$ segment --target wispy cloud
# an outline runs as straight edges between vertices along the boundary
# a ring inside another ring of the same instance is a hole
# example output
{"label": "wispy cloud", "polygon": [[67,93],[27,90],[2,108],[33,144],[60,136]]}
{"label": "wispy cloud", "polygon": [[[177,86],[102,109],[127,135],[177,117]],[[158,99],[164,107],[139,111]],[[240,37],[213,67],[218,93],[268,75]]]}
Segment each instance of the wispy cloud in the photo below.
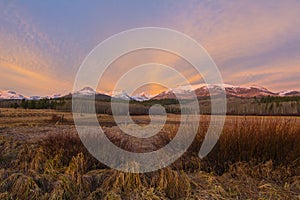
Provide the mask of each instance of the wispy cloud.
{"label": "wispy cloud", "polygon": [[[299,71],[300,59],[300,31],[299,27],[300,9],[300,1],[295,0],[279,1],[262,1],[254,2],[249,0],[243,1],[192,0],[188,1],[163,1],[159,4],[147,2],[145,6],[137,5],[136,8],[140,9],[136,15],[129,13],[133,6],[128,6],[128,2],[120,1],[121,6],[117,9],[114,5],[106,4],[112,11],[100,11],[93,6],[81,5],[75,2],[74,9],[57,9],[55,4],[48,3],[38,6],[27,6],[11,2],[0,2],[0,59],[1,65],[0,88],[21,89],[26,93],[43,93],[46,89],[62,92],[71,90],[74,77],[81,62],[91,49],[104,39],[111,35],[130,28],[145,26],[158,26],[170,28],[183,32],[199,41],[212,57],[221,71],[224,81],[228,83],[245,85],[252,84],[260,84],[273,90],[290,89],[300,89],[300,75]],[[110,90],[121,76],[132,67],[151,62],[156,62],[170,66],[177,70],[189,79],[191,83],[202,83],[202,78],[188,63],[178,56],[163,52],[142,51],[126,55],[112,64],[99,84],[99,89],[106,91]],[[163,77],[176,85],[177,79],[167,74]],[[25,81],[24,77],[43,82],[43,84],[34,84]],[[148,76],[154,77],[162,75],[159,70],[150,72]],[[88,13],[84,14],[77,13],[83,8]],[[39,11],[40,7],[46,10]],[[147,4],[152,4],[148,8]],[[53,16],[56,20],[51,20]],[[50,11],[46,12],[49,7]]]}
{"label": "wispy cloud", "polygon": [[[300,36],[299,22],[300,12],[300,2],[295,0],[287,1],[261,1],[257,2],[249,1],[212,1],[189,1],[179,4],[175,3],[170,6],[174,9],[185,7],[174,15],[170,15],[166,22],[170,27],[178,29],[195,38],[206,48],[217,64],[221,71],[226,82],[231,82],[237,84],[246,84],[250,82],[249,77],[253,80],[271,87],[276,86],[271,83],[267,83],[265,77],[261,74],[262,66],[268,66],[272,73],[268,73],[270,77],[279,72],[276,67],[283,66],[288,69],[284,74],[287,80],[297,72],[299,68]],[[276,75],[272,78],[276,83]],[[300,90],[300,82],[296,88]]]}
{"label": "wispy cloud", "polygon": [[66,81],[57,79],[48,74],[44,74],[35,72],[13,64],[1,61],[0,62],[1,77],[0,88],[8,90],[14,88],[18,90],[22,90],[22,91],[29,95],[45,95],[50,94],[54,92],[59,88],[67,88],[61,91],[69,92],[68,91],[70,83]]}

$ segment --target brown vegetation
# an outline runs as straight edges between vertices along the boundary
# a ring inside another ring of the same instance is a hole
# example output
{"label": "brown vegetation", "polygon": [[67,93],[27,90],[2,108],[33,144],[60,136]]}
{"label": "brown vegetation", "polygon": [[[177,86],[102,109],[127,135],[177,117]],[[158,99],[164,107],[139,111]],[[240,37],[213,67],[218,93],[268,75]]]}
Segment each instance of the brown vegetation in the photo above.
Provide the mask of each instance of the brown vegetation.
{"label": "brown vegetation", "polygon": [[[154,172],[141,174],[124,173],[109,168],[93,158],[82,144],[73,125],[63,123],[54,127],[55,122],[51,120],[54,113],[59,117],[61,113],[37,111],[27,111],[18,117],[14,109],[8,109],[1,112],[4,117],[0,117],[0,168],[0,199],[125,199],[280,199],[296,199],[300,197],[300,125],[299,118],[279,117],[228,117],[222,134],[217,144],[207,157],[201,160],[197,155],[209,123],[209,116],[203,116],[201,120],[201,127],[192,145],[184,155],[170,166]],[[171,140],[177,129],[179,118],[175,115],[171,115],[161,134],[148,141],[148,146],[157,148]],[[124,149],[132,151],[138,151],[137,147],[132,144],[131,138],[126,137],[115,127],[103,127],[113,143]],[[99,116],[99,122],[105,124],[113,119],[108,116]],[[136,116],[134,121],[148,121],[144,116]],[[71,115],[65,112],[65,117],[69,123]],[[10,124],[7,122],[11,119],[15,119]]]}

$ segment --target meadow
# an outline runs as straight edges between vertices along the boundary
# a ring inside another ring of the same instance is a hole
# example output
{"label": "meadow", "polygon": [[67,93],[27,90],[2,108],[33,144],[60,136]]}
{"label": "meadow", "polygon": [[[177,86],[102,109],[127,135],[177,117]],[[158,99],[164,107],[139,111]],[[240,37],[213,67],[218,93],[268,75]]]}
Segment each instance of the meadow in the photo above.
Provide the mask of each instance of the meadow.
{"label": "meadow", "polygon": [[[105,199],[109,200],[118,199],[276,199],[300,199],[300,117],[260,116],[227,116],[224,128],[220,138],[213,150],[203,159],[198,158],[198,153],[210,121],[209,115],[201,115],[200,127],[194,141],[186,153],[171,165],[153,172],[140,174],[126,173],[111,169],[98,161],[88,152],[81,142],[76,131],[71,113],[45,109],[36,110],[16,108],[0,108],[0,199]],[[116,125],[111,115],[99,114],[98,120],[109,139],[116,145],[126,150],[136,152],[154,150],[160,148],[171,141],[179,126],[179,115],[168,114],[167,122],[161,131],[154,137],[141,143],[123,134]],[[142,115],[137,115],[132,117],[135,122],[141,125],[147,125],[150,117]]]}

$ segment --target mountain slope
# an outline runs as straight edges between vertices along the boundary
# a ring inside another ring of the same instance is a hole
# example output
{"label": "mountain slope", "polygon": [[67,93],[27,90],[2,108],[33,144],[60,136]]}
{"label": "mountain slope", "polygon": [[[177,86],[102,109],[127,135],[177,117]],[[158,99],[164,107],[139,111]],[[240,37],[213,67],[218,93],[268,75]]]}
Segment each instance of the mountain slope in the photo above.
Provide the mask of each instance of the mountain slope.
{"label": "mountain slope", "polygon": [[284,91],[282,91],[278,93],[278,96],[300,96],[300,91],[286,90]]}
{"label": "mountain slope", "polygon": [[148,94],[144,92],[141,93],[136,95],[135,95],[131,97],[133,100],[143,102],[141,101],[146,101],[151,99],[151,96]]}
{"label": "mountain slope", "polygon": [[125,101],[133,100],[133,98],[124,91],[118,92],[120,91],[114,91],[111,93],[111,97],[115,98],[116,99],[127,100]]}
{"label": "mountain slope", "polygon": [[[221,85],[216,85],[198,84],[199,85],[185,86],[180,86],[174,89],[162,92],[151,99],[171,99],[176,98],[175,94],[177,94],[178,98],[181,99],[188,99],[193,97],[193,92],[195,93],[197,97],[209,97],[210,95],[209,90],[210,88],[213,92],[210,96],[215,96],[219,94],[221,94],[222,90],[221,89]],[[223,84],[222,86],[223,86],[226,92],[226,96],[229,97],[250,97],[273,96],[300,96],[300,92],[296,91],[273,92],[263,87],[257,86],[256,85],[247,87],[237,86],[227,84]]]}
{"label": "mountain slope", "polygon": [[26,97],[13,91],[0,91],[0,99],[25,99]]}
{"label": "mountain slope", "polygon": [[69,93],[69,94],[64,96],[64,98],[69,99],[73,98],[72,97],[72,96],[81,97],[92,97],[90,96],[95,95],[95,99],[98,100],[109,100],[112,98],[108,95],[96,92],[95,90],[90,87],[85,87],[81,89],[81,90],[73,92],[74,93]]}

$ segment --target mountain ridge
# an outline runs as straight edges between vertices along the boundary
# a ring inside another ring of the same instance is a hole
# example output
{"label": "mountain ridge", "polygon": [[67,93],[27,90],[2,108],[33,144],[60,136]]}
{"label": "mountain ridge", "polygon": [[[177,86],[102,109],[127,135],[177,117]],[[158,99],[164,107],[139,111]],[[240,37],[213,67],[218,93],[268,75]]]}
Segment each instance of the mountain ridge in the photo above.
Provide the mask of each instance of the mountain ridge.
{"label": "mountain ridge", "polygon": [[[226,97],[246,97],[251,98],[251,97],[274,96],[300,96],[300,92],[293,90],[289,90],[277,92],[273,92],[264,87],[255,85],[249,86],[238,86],[226,84],[214,84],[216,85],[208,84],[197,84],[198,87],[190,86],[192,87],[186,86],[180,86],[174,89],[168,90],[161,93],[152,98],[157,100],[164,99],[171,99],[176,98],[175,93],[178,98],[184,99],[188,99],[193,97],[193,91],[197,97],[203,97],[216,96],[222,93],[222,88],[224,88],[226,92]],[[214,92],[211,95],[210,92]]]}
{"label": "mountain ridge", "polygon": [[[130,95],[125,92],[127,91],[120,91],[122,92],[114,91],[109,93],[99,92],[96,91],[90,87],[85,87],[80,90],[72,92],[66,95],[56,94],[45,96],[33,96],[27,97],[19,93],[15,92],[11,90],[0,90],[0,100],[19,100],[23,99],[32,100],[38,100],[44,98],[51,99],[55,99],[64,97],[66,98],[70,98],[74,95],[82,96],[86,96],[95,95],[96,99],[108,99],[113,98],[127,100],[141,101],[145,101],[153,99],[157,100],[164,99],[172,99],[176,98],[175,93],[178,98],[184,99],[188,99],[193,97],[193,93],[195,93],[197,97],[206,97],[218,95],[222,92],[222,86],[225,89],[227,97],[247,97],[245,98],[268,96],[277,96],[281,97],[292,96],[300,96],[300,91],[292,90],[284,90],[277,92],[271,91],[264,87],[256,85],[248,86],[240,86],[225,84],[198,84],[194,85],[179,86],[172,89],[166,90],[156,95],[150,95],[145,92],[142,92],[138,94]],[[209,91],[213,91],[212,95]]]}

